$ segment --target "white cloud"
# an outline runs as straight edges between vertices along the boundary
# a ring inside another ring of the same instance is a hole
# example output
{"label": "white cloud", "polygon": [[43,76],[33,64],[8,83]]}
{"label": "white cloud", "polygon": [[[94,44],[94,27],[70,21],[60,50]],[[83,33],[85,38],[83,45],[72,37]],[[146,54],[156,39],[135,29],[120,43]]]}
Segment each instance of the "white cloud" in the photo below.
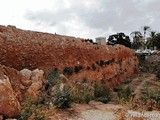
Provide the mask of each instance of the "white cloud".
{"label": "white cloud", "polygon": [[160,17],[160,13],[159,15],[160,7],[159,8],[160,0],[140,0],[142,1],[136,0],[82,0],[78,1],[72,0],[13,0],[15,1],[7,0],[0,0],[1,5],[0,10],[0,24],[5,25],[11,24],[23,29],[38,30],[38,31],[49,32],[74,36],[78,37],[93,38],[100,36],[104,36],[108,37],[108,35],[113,34],[119,32],[124,32],[129,35],[133,30],[139,30],[141,26],[147,25],[151,26],[154,30],[160,31],[160,23],[159,25]]}

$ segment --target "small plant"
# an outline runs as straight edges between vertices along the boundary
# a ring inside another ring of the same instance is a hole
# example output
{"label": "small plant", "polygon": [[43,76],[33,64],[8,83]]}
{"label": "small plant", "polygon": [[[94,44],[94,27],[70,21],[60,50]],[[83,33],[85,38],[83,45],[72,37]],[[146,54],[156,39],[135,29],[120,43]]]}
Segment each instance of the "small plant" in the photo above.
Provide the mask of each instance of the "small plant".
{"label": "small plant", "polygon": [[63,71],[64,74],[71,76],[73,73],[73,71],[71,67],[65,67]]}
{"label": "small plant", "polygon": [[34,114],[34,120],[45,120],[45,115],[38,110],[36,110]]}
{"label": "small plant", "polygon": [[103,67],[105,63],[104,60],[100,60],[99,66],[100,65],[102,67]]}
{"label": "small plant", "polygon": [[153,101],[157,102],[156,103],[156,106],[159,110],[160,106],[160,91],[159,90],[157,91],[149,91],[148,87],[146,87],[143,93],[143,96],[141,96],[141,100],[145,103],[143,104],[148,104],[146,105],[152,107],[153,105]]}
{"label": "small plant", "polygon": [[87,83],[87,78],[85,76],[82,80],[82,83]]}
{"label": "small plant", "polygon": [[32,109],[33,99],[30,97],[25,100],[24,101],[22,104],[22,108],[24,109],[21,110],[20,117],[17,119],[20,120],[28,120],[28,119],[32,114]]}
{"label": "small plant", "polygon": [[90,70],[91,69],[90,66],[87,66],[87,70]]}
{"label": "small plant", "polygon": [[108,87],[104,84],[95,84],[95,93],[94,91],[95,99],[98,101],[100,101],[104,103],[108,103],[110,100],[110,91]]}
{"label": "small plant", "polygon": [[96,70],[96,67],[94,63],[92,65],[92,69],[95,70]]}
{"label": "small plant", "polygon": [[132,94],[132,90],[128,87],[130,86],[128,86],[124,88],[120,88],[118,91],[118,96],[119,100],[123,100],[123,102],[127,102],[131,100]]}
{"label": "small plant", "polygon": [[59,88],[56,92],[56,95],[53,101],[53,103],[57,108],[61,108],[64,109],[70,107],[71,99],[72,101],[71,96],[71,92],[68,86],[66,85],[65,84],[63,91],[59,91],[61,90]]}
{"label": "small plant", "polygon": [[94,99],[94,89],[92,84],[88,81],[86,81],[88,80],[84,77],[82,81],[81,82],[77,81],[75,82],[71,90],[72,90],[72,97],[74,102],[78,103],[82,103],[86,102],[84,103],[89,103],[89,101]]}
{"label": "small plant", "polygon": [[113,64],[111,63],[115,62],[115,58],[112,58],[112,59],[105,62],[103,63],[106,65]]}
{"label": "small plant", "polygon": [[53,86],[58,82],[56,81],[59,76],[60,73],[59,72],[56,68],[54,69],[52,69],[49,73],[47,77],[48,82],[49,86]]}
{"label": "small plant", "polygon": [[81,66],[75,66],[74,68],[74,72],[77,73],[84,68]]}
{"label": "small plant", "polygon": [[115,62],[115,58],[112,58],[110,62],[111,63]]}
{"label": "small plant", "polygon": [[96,61],[96,64],[99,65],[99,61]]}

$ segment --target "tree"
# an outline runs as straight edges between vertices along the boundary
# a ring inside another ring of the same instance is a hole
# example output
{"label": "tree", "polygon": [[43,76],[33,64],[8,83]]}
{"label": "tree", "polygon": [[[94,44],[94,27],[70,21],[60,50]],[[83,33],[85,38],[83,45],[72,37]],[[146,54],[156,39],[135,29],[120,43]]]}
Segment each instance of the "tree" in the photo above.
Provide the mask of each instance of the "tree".
{"label": "tree", "polygon": [[139,48],[144,46],[143,36],[142,35],[140,31],[134,31],[130,34],[133,38],[132,48],[135,49],[139,49]]}
{"label": "tree", "polygon": [[145,26],[143,27],[144,35],[144,39],[146,42],[146,32],[150,30],[150,27],[149,26]]}
{"label": "tree", "polygon": [[160,49],[160,33],[157,33],[155,37],[154,38],[154,42],[155,44],[154,45],[158,48],[156,49]]}
{"label": "tree", "polygon": [[131,48],[131,44],[129,36],[127,36],[123,33],[119,33],[111,35],[110,35],[108,39],[108,44],[111,45],[120,44],[125,46]]}
{"label": "tree", "polygon": [[155,38],[157,33],[155,32],[157,31],[151,31],[150,33],[150,37],[148,39],[146,43],[147,48],[153,47],[152,48],[154,51],[155,42]]}
{"label": "tree", "polygon": [[86,43],[87,42],[93,43],[93,40],[88,38],[89,39],[85,39]]}

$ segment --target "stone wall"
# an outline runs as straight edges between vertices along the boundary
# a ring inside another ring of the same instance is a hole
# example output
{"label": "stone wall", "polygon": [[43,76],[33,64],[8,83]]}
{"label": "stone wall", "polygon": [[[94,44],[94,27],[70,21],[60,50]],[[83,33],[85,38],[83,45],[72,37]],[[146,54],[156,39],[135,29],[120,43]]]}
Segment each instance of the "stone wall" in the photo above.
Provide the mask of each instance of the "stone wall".
{"label": "stone wall", "polygon": [[[91,43],[86,42],[82,39],[73,37],[70,37],[45,33],[21,30],[15,27],[11,26],[6,27],[4,26],[0,26],[0,64],[15,68],[15,69],[20,70],[24,68],[27,68],[32,70],[36,68],[43,69],[46,74],[54,67],[58,68],[62,73],[65,67],[69,67],[74,70],[75,66],[81,66],[84,68],[77,73],[74,72],[70,79],[83,79],[85,76],[89,80],[95,80],[100,81],[101,79],[105,80],[107,85],[111,87],[114,87],[125,79],[133,74],[135,69],[137,69],[138,65],[138,61],[136,57],[134,52],[128,48],[120,45],[112,46],[106,46],[94,45]],[[101,61],[101,66],[100,64]]]}

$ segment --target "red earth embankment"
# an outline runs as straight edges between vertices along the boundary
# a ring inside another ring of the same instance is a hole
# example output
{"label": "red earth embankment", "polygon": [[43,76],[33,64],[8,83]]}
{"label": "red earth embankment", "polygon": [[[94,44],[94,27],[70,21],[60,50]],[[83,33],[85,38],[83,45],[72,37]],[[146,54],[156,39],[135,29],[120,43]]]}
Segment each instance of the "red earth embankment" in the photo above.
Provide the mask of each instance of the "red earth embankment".
{"label": "red earth embankment", "polygon": [[94,80],[98,81],[103,79],[109,87],[114,87],[126,78],[132,75],[138,66],[138,61],[133,51],[123,46],[119,45],[113,46],[115,47],[110,46],[106,46],[94,45],[90,43],[84,41],[83,39],[52,34],[28,31],[18,29],[12,26],[5,27],[0,25],[0,64],[7,66],[12,67],[18,70],[25,68],[32,69],[39,68],[45,70],[46,74],[54,67],[58,68],[62,73],[65,67],[70,67],[74,72],[75,66],[80,66],[83,68],[77,73],[73,72],[72,76],[70,76],[70,79],[81,79],[86,78],[89,80]]}

